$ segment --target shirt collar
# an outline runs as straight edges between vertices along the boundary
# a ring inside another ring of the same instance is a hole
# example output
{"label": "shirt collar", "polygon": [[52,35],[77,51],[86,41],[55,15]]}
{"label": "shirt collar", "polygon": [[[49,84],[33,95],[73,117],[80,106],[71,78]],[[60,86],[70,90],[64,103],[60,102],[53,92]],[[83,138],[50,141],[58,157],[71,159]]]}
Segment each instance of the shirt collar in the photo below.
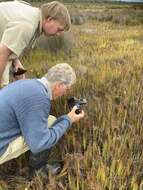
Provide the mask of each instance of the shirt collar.
{"label": "shirt collar", "polygon": [[50,84],[48,80],[44,77],[40,78],[42,79],[36,79],[39,81],[44,85],[48,92],[50,97],[50,100],[52,100],[52,92]]}

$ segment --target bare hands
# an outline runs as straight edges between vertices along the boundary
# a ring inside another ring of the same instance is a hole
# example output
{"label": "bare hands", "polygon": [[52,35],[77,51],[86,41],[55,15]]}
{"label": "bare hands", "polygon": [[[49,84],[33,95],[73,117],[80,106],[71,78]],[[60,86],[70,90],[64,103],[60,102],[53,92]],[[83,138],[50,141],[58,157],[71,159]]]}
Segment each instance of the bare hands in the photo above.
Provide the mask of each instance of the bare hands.
{"label": "bare hands", "polygon": [[[19,68],[20,68],[24,70],[25,70],[25,69],[19,60],[20,59],[16,59],[14,63],[13,62],[14,72],[17,72]],[[25,79],[25,74],[21,74],[19,75],[14,75],[13,77],[13,81],[23,79]]]}
{"label": "bare hands", "polygon": [[81,110],[81,113],[77,114],[74,112],[77,110],[77,106],[74,106],[71,111],[72,112],[70,112],[67,114],[69,118],[70,118],[72,122],[77,122],[82,118],[84,117],[84,112],[85,111]]}

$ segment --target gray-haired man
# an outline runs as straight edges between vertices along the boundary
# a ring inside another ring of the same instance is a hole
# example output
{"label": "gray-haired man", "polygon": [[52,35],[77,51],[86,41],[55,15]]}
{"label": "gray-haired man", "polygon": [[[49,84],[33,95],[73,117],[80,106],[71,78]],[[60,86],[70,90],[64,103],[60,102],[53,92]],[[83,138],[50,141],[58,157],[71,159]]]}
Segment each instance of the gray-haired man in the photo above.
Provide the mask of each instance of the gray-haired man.
{"label": "gray-haired man", "polygon": [[[24,68],[19,60],[20,55],[22,54],[25,48],[29,48],[33,47],[37,38],[43,33],[47,36],[52,36],[57,34],[61,34],[64,30],[65,31],[69,30],[71,23],[69,14],[67,9],[62,3],[55,1],[48,3],[43,4],[40,9],[35,7],[30,6],[27,2],[19,1],[11,1],[7,2],[1,2],[0,5],[0,86],[3,87],[9,83],[9,69],[12,63],[16,72],[20,68]],[[19,78],[25,78],[22,74]]]}
{"label": "gray-haired man", "polygon": [[[23,153],[30,149],[33,154],[30,159],[30,167],[33,170],[37,170],[45,164],[46,164],[47,160],[43,151],[48,150],[57,143],[57,142],[62,136],[70,127],[73,122],[76,122],[85,116],[83,111],[78,115],[75,113],[76,107],[73,108],[71,112],[58,118],[55,122],[55,117],[49,116],[51,101],[65,94],[69,90],[76,80],[76,76],[74,70],[67,63],[61,63],[63,64],[58,64],[49,69],[47,74],[41,79],[31,79],[21,80],[12,83],[7,86],[0,91],[0,164],[17,157]],[[52,124],[51,128],[46,127],[48,126]],[[50,121],[47,121],[48,116]],[[43,154],[44,157],[40,156]]]}

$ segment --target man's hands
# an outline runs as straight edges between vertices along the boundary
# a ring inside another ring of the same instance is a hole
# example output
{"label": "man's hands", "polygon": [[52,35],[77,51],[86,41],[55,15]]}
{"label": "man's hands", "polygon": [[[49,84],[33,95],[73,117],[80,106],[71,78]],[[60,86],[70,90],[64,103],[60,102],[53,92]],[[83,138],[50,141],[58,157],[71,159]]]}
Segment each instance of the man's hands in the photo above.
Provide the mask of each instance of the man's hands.
{"label": "man's hands", "polygon": [[[13,68],[14,72],[17,72],[19,68],[23,69],[24,71],[25,69],[21,63],[19,59],[15,59],[13,63],[14,70]],[[14,75],[13,77],[13,81],[23,79],[25,79],[25,74],[20,74],[22,75]]]}
{"label": "man's hands", "polygon": [[[12,54],[12,51],[5,46],[5,45],[0,43],[0,88],[1,86],[1,82],[2,76],[6,66],[8,60],[10,55]],[[18,68],[20,68],[24,69],[24,68],[19,60],[20,59],[15,59],[13,63],[14,69],[16,72]],[[14,80],[23,79],[25,78],[25,76],[23,73],[22,75],[16,76],[15,75]]]}
{"label": "man's hands", "polygon": [[67,114],[69,118],[70,118],[73,123],[76,122],[78,122],[80,119],[84,117],[84,112],[85,111],[81,110],[81,113],[77,114],[74,112],[77,110],[77,106],[74,106],[71,111],[72,112],[70,112]]}

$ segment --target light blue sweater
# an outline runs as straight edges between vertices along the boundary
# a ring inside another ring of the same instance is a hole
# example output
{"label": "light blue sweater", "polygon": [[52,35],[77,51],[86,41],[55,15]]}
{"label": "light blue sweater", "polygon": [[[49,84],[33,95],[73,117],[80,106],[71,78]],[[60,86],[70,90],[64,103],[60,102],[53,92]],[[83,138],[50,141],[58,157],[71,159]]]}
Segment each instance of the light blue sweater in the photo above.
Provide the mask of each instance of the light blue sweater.
{"label": "light blue sweater", "polygon": [[37,153],[46,149],[48,149],[57,143],[57,142],[67,130],[71,126],[71,122],[70,118],[66,115],[59,117],[54,124],[52,128],[47,128],[47,119],[49,115],[51,104],[48,91],[42,83],[35,79],[22,80],[12,83],[6,87],[0,90],[0,155],[2,155],[5,151],[8,146],[8,144],[19,136],[22,135],[30,149],[33,153]]}

